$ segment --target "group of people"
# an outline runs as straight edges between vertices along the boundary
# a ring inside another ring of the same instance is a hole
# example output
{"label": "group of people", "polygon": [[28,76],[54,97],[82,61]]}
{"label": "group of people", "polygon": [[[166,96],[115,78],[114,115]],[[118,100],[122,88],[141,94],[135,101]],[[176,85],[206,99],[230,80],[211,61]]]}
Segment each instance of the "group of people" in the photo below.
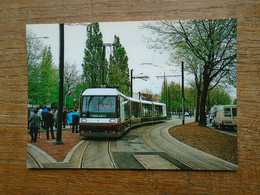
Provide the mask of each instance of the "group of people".
{"label": "group of people", "polygon": [[[30,133],[31,138],[31,142],[36,142],[39,129],[45,129],[46,131],[46,138],[49,139],[49,131],[51,134],[51,138],[55,140],[54,131],[54,126],[57,130],[58,118],[58,111],[55,109],[49,108],[45,106],[44,108],[39,107],[35,108],[30,108],[28,114],[28,122]],[[78,133],[79,115],[77,111],[77,109],[71,110],[68,112],[67,108],[63,108],[62,113],[62,125],[64,129],[68,123],[69,123],[72,133]]]}

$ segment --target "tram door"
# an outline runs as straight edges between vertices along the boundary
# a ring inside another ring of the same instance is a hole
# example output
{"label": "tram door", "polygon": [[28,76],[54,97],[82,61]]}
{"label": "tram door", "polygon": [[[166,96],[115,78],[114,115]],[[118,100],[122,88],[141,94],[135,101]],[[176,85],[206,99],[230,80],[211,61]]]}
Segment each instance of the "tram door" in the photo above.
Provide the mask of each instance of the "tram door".
{"label": "tram door", "polygon": [[122,97],[120,97],[120,116],[121,122],[124,122],[127,118],[127,107],[128,103],[127,99],[126,99]]}
{"label": "tram door", "polygon": [[120,114],[121,122],[122,122],[126,121],[125,126],[126,124],[126,128],[130,127],[130,120],[128,120],[130,116],[130,101],[129,101],[126,99],[122,97],[120,97]]}

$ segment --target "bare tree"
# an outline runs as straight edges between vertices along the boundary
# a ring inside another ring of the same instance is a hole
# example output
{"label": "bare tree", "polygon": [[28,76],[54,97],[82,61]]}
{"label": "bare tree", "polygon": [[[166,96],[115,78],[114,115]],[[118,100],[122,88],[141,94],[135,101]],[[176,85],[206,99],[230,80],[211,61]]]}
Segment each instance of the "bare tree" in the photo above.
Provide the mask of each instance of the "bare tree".
{"label": "bare tree", "polygon": [[71,65],[67,63],[65,63],[64,70],[64,82],[68,89],[73,90],[75,89],[78,82],[80,82],[80,78],[78,72],[77,68],[76,70],[76,65],[73,64]]}
{"label": "bare tree", "polygon": [[[199,125],[204,126],[206,125],[206,102],[208,91],[216,86],[220,81],[235,80],[234,73],[236,69],[236,47],[237,23],[236,19],[210,19],[206,20],[198,20],[176,21],[161,21],[154,24],[146,24],[144,27],[152,30],[159,35],[156,41],[157,46],[168,49],[177,54],[177,57],[181,58],[186,55],[190,55],[202,63],[197,63],[197,70],[201,73],[200,78],[202,83],[200,105],[200,116]],[[231,77],[233,79],[226,79]]]}

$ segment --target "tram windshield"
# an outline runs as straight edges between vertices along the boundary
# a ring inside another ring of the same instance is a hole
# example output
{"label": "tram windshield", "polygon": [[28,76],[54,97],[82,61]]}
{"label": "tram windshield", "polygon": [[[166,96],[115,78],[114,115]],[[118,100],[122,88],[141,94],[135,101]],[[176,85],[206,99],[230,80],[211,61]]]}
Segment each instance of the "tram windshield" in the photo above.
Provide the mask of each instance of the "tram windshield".
{"label": "tram windshield", "polygon": [[91,118],[115,118],[116,116],[116,101],[117,97],[115,96],[85,96],[84,98],[83,96],[82,107],[82,115]]}

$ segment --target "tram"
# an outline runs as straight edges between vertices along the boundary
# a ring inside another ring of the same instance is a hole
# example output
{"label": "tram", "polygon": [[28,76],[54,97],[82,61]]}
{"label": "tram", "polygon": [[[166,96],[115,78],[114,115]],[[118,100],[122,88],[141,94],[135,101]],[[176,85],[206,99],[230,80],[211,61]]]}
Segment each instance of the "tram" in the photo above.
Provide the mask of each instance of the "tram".
{"label": "tram", "polygon": [[148,101],[141,100],[129,97],[126,96],[114,88],[89,88],[82,93],[81,110],[79,125],[80,135],[87,137],[120,137],[124,135],[128,130],[136,126],[147,124],[152,124],[166,121],[166,105],[163,103]]}

